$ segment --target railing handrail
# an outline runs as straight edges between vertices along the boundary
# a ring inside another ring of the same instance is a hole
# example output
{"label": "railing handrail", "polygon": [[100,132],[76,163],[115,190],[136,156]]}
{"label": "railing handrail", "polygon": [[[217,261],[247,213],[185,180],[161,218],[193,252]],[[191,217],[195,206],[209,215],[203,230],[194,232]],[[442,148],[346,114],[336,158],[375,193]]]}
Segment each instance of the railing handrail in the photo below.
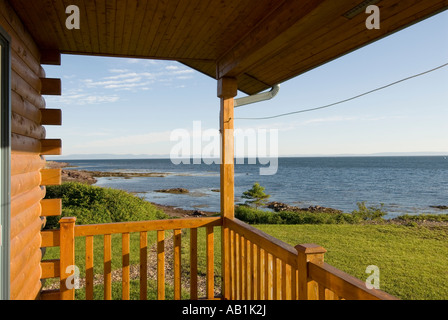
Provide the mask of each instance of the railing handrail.
{"label": "railing handrail", "polygon": [[235,218],[233,219],[224,218],[224,225],[237,232],[244,237],[249,240],[255,243],[269,253],[274,255],[280,259],[291,265],[292,267],[297,268],[297,250],[292,246],[260,230],[242,221]]}
{"label": "railing handrail", "polygon": [[324,262],[322,265],[316,264],[310,261],[308,264],[308,274],[309,278],[324,286],[326,288],[332,291],[336,294],[348,300],[397,300],[399,299],[383,291],[376,289],[368,289],[363,281],[344,272]]}
{"label": "railing handrail", "polygon": [[128,222],[108,223],[102,224],[80,225],[75,225],[75,237],[90,236],[109,234],[114,234],[129,233],[149,231],[160,231],[180,229],[188,229],[205,227],[210,226],[222,226],[222,217],[204,217],[202,218],[190,218],[168,219],[144,221]]}

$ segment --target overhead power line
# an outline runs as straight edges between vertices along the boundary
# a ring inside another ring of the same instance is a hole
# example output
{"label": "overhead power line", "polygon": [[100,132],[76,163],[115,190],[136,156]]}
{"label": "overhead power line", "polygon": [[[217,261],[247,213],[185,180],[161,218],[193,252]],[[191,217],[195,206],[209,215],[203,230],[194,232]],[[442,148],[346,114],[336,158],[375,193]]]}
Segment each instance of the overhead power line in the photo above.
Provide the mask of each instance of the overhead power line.
{"label": "overhead power line", "polygon": [[318,107],[307,109],[291,112],[276,115],[272,116],[255,118],[234,118],[234,120],[265,120],[277,118],[296,114],[309,112],[323,109],[332,107],[340,104],[345,103],[376,92],[390,87],[398,84],[430,73],[448,66],[448,62],[444,64],[437,67],[421,73],[399,80],[389,84],[369,91],[355,96],[350,98],[326,105]]}

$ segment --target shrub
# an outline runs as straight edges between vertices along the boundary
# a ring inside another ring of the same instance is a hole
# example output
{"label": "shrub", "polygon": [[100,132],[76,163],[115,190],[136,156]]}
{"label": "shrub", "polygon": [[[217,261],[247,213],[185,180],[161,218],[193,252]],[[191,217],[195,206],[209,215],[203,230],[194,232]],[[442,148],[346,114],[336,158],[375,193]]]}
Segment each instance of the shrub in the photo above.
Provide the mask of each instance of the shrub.
{"label": "shrub", "polygon": [[[158,209],[150,203],[138,197],[121,190],[91,186],[84,184],[73,182],[68,182],[58,186],[47,186],[46,199],[62,198],[62,217],[73,216],[77,218],[77,224],[87,224],[106,223],[130,221],[141,221],[148,220],[163,219],[167,217],[164,212]],[[48,217],[47,220],[46,228],[57,228],[60,217]]]}
{"label": "shrub", "polygon": [[290,225],[299,224],[339,224],[348,223],[352,224],[360,221],[351,214],[341,213],[337,214],[331,213],[315,213],[303,211],[298,212],[284,211],[278,212],[278,213],[269,211],[259,210],[246,206],[241,206],[241,205],[235,208],[235,217],[250,224],[286,224]]}
{"label": "shrub", "polygon": [[322,212],[318,213],[305,211],[285,211],[275,212],[260,210],[244,205],[236,206],[235,213],[235,217],[250,224],[286,224],[290,225],[303,224],[354,224],[369,220],[380,220],[386,214],[382,209],[382,204],[380,208],[376,207],[366,207],[364,203],[358,203],[359,210],[356,210],[351,213],[330,213]]}
{"label": "shrub", "polygon": [[388,213],[383,210],[384,204],[381,204],[380,207],[374,206],[367,207],[365,203],[366,202],[357,202],[358,210],[354,210],[352,213],[353,216],[361,220],[380,220]]}
{"label": "shrub", "polygon": [[243,192],[242,198],[247,199],[246,204],[250,204],[249,205],[253,204],[258,210],[258,207],[264,205],[270,196],[264,192],[265,188],[260,186],[259,183],[254,183],[254,184],[251,189],[247,190],[248,191]]}

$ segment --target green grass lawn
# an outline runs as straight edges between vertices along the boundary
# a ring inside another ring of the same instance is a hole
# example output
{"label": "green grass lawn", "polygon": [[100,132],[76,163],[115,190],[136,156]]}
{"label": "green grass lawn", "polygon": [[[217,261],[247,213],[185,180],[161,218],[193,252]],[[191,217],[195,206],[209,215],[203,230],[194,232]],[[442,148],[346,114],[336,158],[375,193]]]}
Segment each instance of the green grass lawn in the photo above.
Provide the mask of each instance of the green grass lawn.
{"label": "green grass lawn", "polygon": [[368,275],[365,271],[367,266],[372,265],[378,266],[380,271],[380,289],[404,300],[448,299],[448,227],[431,228],[390,225],[257,225],[256,227],[273,236],[294,246],[303,243],[316,243],[327,249],[325,261],[337,268],[362,280],[366,280]]}

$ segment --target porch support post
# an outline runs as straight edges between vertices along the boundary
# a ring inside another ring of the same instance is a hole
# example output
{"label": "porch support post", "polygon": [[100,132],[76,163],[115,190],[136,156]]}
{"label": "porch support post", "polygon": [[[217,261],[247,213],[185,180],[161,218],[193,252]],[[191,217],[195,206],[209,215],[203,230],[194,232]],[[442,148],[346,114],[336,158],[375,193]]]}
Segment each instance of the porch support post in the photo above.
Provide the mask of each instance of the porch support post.
{"label": "porch support post", "polygon": [[226,300],[230,298],[230,234],[229,229],[226,225],[226,219],[234,219],[234,98],[237,94],[237,82],[235,78],[229,78],[225,77],[218,80],[218,95],[221,104],[220,111],[221,152],[220,183],[221,209],[221,215],[223,219],[222,234],[222,298]]}

